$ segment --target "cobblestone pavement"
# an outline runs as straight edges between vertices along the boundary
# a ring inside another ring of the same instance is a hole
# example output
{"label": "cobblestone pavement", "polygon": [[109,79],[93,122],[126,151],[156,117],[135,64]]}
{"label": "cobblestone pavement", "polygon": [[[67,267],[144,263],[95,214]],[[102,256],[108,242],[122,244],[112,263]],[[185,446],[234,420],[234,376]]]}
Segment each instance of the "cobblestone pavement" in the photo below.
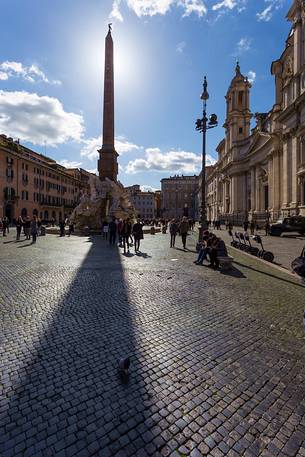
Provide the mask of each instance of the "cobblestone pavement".
{"label": "cobblestone pavement", "polygon": [[[302,250],[305,245],[305,237],[297,234],[284,234],[280,237],[269,236],[265,236],[265,231],[260,230],[258,233],[262,236],[263,245],[265,249],[270,251],[274,253],[275,257],[274,262],[279,265],[291,271],[291,263],[296,257],[300,256]],[[231,238],[225,229],[218,232],[227,244],[231,242]],[[243,229],[240,227],[235,227],[232,232],[239,231],[243,232]],[[260,246],[253,241],[253,245],[258,247]]]}
{"label": "cobblestone pavement", "polygon": [[[195,253],[181,251],[181,240],[177,240],[178,249],[169,249],[169,236],[160,234],[155,236],[147,235],[143,243],[142,255],[125,257],[98,237],[89,238],[48,236],[39,238],[35,247],[24,241],[16,243],[9,237],[0,243],[0,312],[1,332],[0,457],[55,456],[103,457],[154,456],[305,456],[305,358],[303,320],[305,288],[283,273],[237,252],[233,271],[226,274],[192,264]],[[118,374],[118,358],[131,356],[130,380],[124,384]]]}

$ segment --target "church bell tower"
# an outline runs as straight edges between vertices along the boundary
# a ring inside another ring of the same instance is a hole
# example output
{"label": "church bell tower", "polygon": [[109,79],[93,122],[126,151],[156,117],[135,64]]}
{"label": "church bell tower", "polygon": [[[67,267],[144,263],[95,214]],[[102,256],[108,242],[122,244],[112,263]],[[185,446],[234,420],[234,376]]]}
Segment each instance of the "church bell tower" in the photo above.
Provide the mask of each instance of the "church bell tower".
{"label": "church bell tower", "polygon": [[224,126],[226,130],[226,154],[233,148],[235,143],[249,138],[250,134],[250,122],[252,116],[250,110],[250,91],[251,85],[247,77],[241,74],[239,62],[237,62],[235,70],[235,75],[232,80],[226,96],[227,107],[226,120]]}

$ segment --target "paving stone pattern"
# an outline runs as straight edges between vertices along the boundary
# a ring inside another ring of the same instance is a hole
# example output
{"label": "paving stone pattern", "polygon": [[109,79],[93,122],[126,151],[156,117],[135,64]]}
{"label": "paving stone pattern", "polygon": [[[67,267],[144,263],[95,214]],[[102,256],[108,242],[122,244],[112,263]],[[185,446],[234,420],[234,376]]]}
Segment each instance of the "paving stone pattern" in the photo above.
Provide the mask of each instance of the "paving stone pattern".
{"label": "paving stone pattern", "polygon": [[[305,288],[288,276],[237,253],[233,271],[226,275],[194,264],[194,243],[189,239],[190,252],[181,251],[181,240],[177,240],[178,249],[169,249],[169,235],[146,236],[142,244],[142,255],[126,257],[99,238],[61,238],[50,235],[38,239],[36,247],[25,241],[14,243],[12,234],[0,245],[0,320],[1,324],[0,369],[0,457],[55,456],[104,457],[157,456],[305,456],[305,358],[303,320]],[[131,356],[130,380],[125,384],[118,374],[118,358]]]}

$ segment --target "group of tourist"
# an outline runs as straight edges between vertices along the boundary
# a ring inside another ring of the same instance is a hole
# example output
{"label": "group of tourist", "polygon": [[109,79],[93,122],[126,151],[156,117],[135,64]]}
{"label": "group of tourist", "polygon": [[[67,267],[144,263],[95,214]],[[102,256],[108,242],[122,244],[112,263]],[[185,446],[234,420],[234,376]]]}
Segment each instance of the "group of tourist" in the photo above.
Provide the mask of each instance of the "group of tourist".
{"label": "group of tourist", "polygon": [[113,216],[111,221],[104,220],[102,224],[102,235],[103,239],[108,240],[109,235],[109,244],[113,246],[118,242],[119,247],[123,247],[124,254],[130,254],[130,247],[134,246],[134,249],[136,254],[140,253],[140,243],[142,239],[144,239],[143,227],[143,223],[138,219],[134,224],[129,218],[125,219],[117,219]]}
{"label": "group of tourist", "polygon": [[[34,215],[32,218],[28,217],[28,216],[24,218],[20,216],[15,220],[16,232],[16,241],[19,241],[21,236],[22,230],[26,240],[31,240],[32,237],[32,243],[35,244],[37,239],[41,232],[42,223],[41,219]],[[9,221],[7,217],[3,217],[0,221],[0,225],[2,234],[5,238],[9,232],[9,225],[10,227]]]}

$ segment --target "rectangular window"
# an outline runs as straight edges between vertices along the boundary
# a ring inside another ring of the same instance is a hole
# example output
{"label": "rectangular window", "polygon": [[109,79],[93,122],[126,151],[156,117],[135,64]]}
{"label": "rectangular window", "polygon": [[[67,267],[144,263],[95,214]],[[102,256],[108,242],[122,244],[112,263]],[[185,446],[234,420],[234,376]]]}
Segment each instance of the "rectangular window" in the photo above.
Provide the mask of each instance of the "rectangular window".
{"label": "rectangular window", "polygon": [[242,134],[243,132],[243,128],[241,127],[239,127],[239,134]]}

